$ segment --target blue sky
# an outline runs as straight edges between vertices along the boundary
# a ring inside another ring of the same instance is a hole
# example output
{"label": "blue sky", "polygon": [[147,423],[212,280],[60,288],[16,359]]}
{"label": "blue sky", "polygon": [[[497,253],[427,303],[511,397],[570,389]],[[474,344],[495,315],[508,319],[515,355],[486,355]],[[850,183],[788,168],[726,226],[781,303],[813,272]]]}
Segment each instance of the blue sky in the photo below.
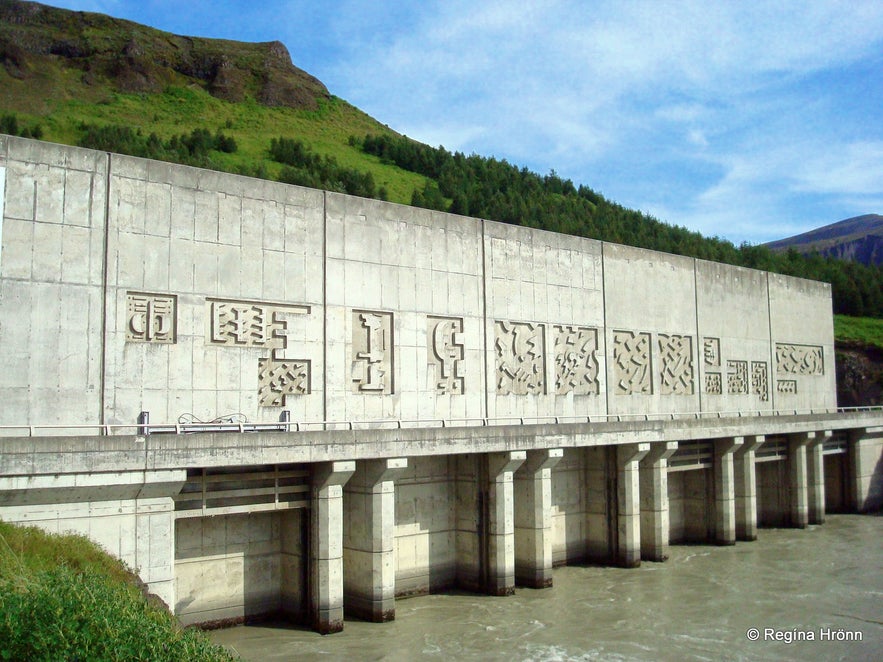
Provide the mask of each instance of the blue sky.
{"label": "blue sky", "polygon": [[320,78],[329,90],[392,128],[425,143],[506,160],[543,174],[553,170],[626,206],[648,212],[663,221],[734,241],[757,243],[782,238],[863,213],[883,213],[883,3],[878,0],[636,1],[514,1],[256,0],[48,0],[54,6],[105,13],[179,34],[249,41],[283,41],[297,66]]}

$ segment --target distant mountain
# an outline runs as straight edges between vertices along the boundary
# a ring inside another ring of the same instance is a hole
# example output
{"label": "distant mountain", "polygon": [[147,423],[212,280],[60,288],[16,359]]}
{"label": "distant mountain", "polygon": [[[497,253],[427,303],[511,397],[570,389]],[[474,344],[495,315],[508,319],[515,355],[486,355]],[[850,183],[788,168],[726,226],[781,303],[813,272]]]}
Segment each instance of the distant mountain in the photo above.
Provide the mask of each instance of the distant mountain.
{"label": "distant mountain", "polygon": [[770,250],[781,251],[793,248],[800,253],[809,254],[816,251],[824,256],[856,261],[868,265],[883,265],[883,216],[876,214],[868,214],[851,218],[795,236],[765,244]]}

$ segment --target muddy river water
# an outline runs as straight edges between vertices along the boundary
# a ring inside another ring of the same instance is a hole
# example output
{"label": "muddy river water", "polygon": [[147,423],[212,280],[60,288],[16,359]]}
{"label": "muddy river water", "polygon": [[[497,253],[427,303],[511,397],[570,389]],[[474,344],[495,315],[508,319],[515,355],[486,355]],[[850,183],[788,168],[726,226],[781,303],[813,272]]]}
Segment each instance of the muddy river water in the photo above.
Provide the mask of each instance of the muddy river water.
{"label": "muddy river water", "polygon": [[804,530],[761,529],[757,542],[742,542],[733,547],[673,546],[667,563],[644,563],[636,569],[570,565],[554,571],[554,588],[542,590],[518,589],[514,597],[498,598],[460,593],[433,595],[397,601],[395,622],[378,624],[347,620],[343,633],[325,636],[283,624],[239,627],[210,633],[213,640],[237,651],[244,659],[259,662],[274,660],[597,660],[883,660],[883,516],[829,515],[825,524]]}

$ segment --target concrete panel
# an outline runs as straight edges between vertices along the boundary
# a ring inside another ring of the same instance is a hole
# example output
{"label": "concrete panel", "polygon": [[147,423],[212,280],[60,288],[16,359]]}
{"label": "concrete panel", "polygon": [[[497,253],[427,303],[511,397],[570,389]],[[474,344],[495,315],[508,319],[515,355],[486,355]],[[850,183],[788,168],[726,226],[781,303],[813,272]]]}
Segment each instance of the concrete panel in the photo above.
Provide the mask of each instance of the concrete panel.
{"label": "concrete panel", "polygon": [[18,139],[9,139],[0,176],[0,293],[0,338],[10,371],[4,371],[3,386],[29,394],[27,406],[3,407],[0,423],[74,424],[99,422],[101,381],[99,369],[103,320],[101,286],[104,262],[100,249],[104,232],[104,183],[107,159],[99,153]]}
{"label": "concrete panel", "polygon": [[[327,341],[328,345],[328,415],[331,420],[404,418],[409,420],[464,417],[468,411],[483,411],[484,389],[482,331],[483,309],[479,294],[482,269],[479,221],[330,193],[326,196],[328,251]],[[384,317],[383,329],[374,332],[368,326],[377,315]],[[375,355],[367,358],[368,342]]]}
{"label": "concrete panel", "polygon": [[235,619],[276,611],[281,608],[282,584],[282,540],[279,513],[259,513],[178,520],[175,525],[175,580],[176,598],[175,613],[184,624],[209,622],[225,619]]}
{"label": "concrete panel", "polygon": [[836,379],[834,363],[834,344],[831,290],[829,284],[777,275],[768,274],[771,339],[775,365],[770,376],[775,379],[774,405],[776,410],[802,410],[836,408]]}
{"label": "concrete panel", "polygon": [[767,274],[756,270],[735,267],[704,261],[696,261],[696,285],[699,344],[698,383],[703,411],[733,412],[772,411],[775,385],[774,366],[770,342],[770,319]]}
{"label": "concrete panel", "polygon": [[695,263],[693,259],[613,244],[604,243],[604,281],[607,353],[608,411],[612,414],[681,413],[699,411],[699,390],[697,380],[698,351],[696,298]]}
{"label": "concrete panel", "polygon": [[604,393],[606,388],[601,250],[601,242],[486,221],[484,229],[486,321],[485,342],[488,349],[486,370],[488,375],[488,417],[556,415],[569,416],[607,413]]}

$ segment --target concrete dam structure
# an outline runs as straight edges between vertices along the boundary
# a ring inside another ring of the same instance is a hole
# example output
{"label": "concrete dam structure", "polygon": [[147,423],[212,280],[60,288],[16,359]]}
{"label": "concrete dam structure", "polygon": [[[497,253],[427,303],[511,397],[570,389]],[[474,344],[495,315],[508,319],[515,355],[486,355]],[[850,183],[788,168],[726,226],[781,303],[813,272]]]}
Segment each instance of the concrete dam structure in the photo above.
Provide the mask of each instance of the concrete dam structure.
{"label": "concrete dam structure", "polygon": [[521,227],[135,158],[0,135],[0,518],[55,531],[80,531],[129,564],[185,623],[223,621],[282,611],[326,633],[342,629],[345,615],[380,621],[394,619],[396,598],[457,587],[502,596],[519,586],[550,587],[554,565],[586,561],[627,565],[664,560],[672,542],[732,543],[757,539],[758,527],[821,524],[827,511],[868,511],[883,504],[883,410],[837,410],[831,294],[827,284]]}

